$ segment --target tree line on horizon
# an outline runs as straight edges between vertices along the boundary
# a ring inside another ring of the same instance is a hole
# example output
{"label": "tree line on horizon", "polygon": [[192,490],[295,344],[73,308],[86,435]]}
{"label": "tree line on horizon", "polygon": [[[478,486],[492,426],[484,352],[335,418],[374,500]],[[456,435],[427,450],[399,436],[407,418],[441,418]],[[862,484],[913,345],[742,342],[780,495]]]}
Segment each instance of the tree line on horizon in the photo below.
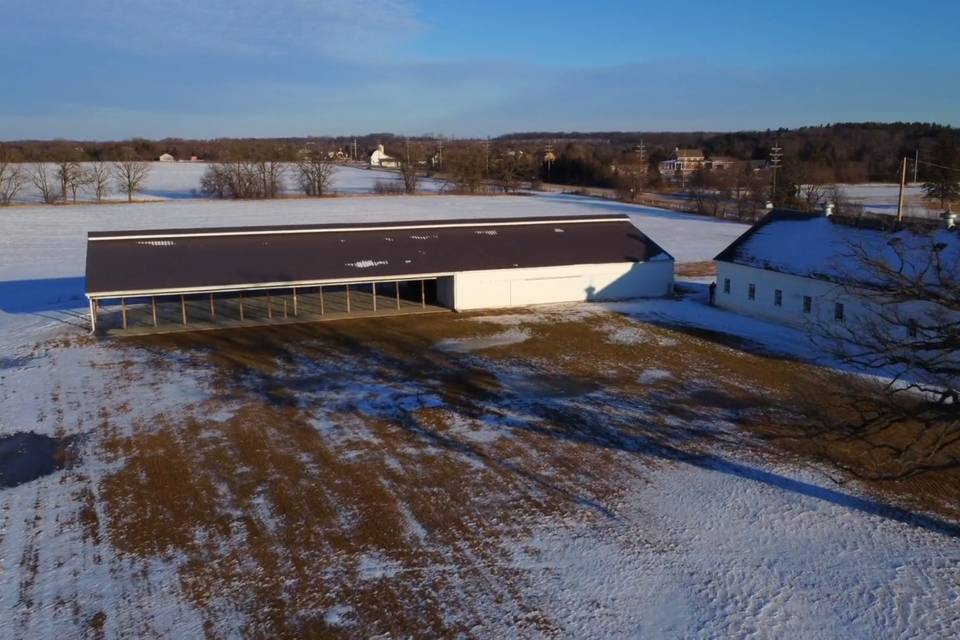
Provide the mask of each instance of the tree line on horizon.
{"label": "tree line on horizon", "polygon": [[[832,184],[898,180],[901,157],[912,161],[917,152],[922,160],[917,176],[928,185],[927,195],[945,206],[958,198],[957,173],[949,168],[960,165],[960,129],[925,123],[865,123],[739,133],[634,133],[512,134],[491,140],[406,138],[383,133],[364,137],[189,140],[99,142],[51,141],[0,143],[0,204],[9,204],[19,188],[32,183],[46,203],[75,200],[79,189],[95,195],[98,201],[114,185],[131,198],[151,162],[166,152],[178,158],[198,157],[209,164],[197,191],[209,197],[247,199],[279,197],[286,189],[284,178],[293,177],[294,188],[309,196],[326,196],[335,163],[355,154],[362,158],[379,143],[394,160],[401,180],[381,180],[374,186],[377,193],[416,193],[422,176],[436,176],[447,182],[449,191],[458,193],[511,192],[523,185],[549,182],[576,187],[606,187],[626,201],[657,191],[685,192],[697,213],[753,219],[771,202],[777,206],[802,209],[820,206],[829,196],[839,207],[849,206]],[[729,156],[740,161],[733,169],[723,171],[701,170],[689,175],[660,175],[659,163],[673,155],[673,147],[700,148],[707,157]],[[775,144],[783,149],[784,162],[777,173],[778,189],[772,189],[772,171],[762,162]],[[121,166],[140,174],[134,183],[117,178]]]}

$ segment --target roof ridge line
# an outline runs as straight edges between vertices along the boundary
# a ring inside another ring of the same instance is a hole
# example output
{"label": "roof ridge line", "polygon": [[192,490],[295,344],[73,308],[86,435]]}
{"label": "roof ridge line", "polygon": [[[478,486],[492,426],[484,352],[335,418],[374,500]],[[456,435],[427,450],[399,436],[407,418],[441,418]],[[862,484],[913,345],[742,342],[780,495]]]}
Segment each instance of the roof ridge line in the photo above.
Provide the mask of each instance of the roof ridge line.
{"label": "roof ridge line", "polygon": [[582,217],[527,219],[522,220],[506,218],[501,221],[486,220],[477,222],[461,221],[433,223],[369,223],[375,226],[350,226],[310,227],[302,228],[254,227],[217,231],[215,227],[208,231],[197,230],[185,231],[172,231],[157,230],[140,233],[121,232],[125,235],[88,236],[88,241],[92,242],[118,240],[150,240],[180,238],[307,234],[318,233],[345,233],[367,231],[408,230],[482,227],[517,226],[556,224],[576,224],[618,222],[630,222],[629,216],[622,214],[617,216],[603,217]]}

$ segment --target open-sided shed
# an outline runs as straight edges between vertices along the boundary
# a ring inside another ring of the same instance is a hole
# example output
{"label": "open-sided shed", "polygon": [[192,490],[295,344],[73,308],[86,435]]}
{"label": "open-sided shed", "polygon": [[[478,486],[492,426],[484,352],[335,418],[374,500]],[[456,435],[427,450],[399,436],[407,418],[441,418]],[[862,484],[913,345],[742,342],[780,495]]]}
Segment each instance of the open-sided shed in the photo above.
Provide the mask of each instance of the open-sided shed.
{"label": "open-sided shed", "polygon": [[544,303],[666,295],[672,288],[673,258],[638,230],[626,216],[582,216],[561,218],[524,218],[132,231],[93,232],[88,235],[86,290],[90,302],[92,328],[96,332],[104,303],[112,302],[116,329],[163,330],[210,328],[246,324],[448,309],[459,310]]}

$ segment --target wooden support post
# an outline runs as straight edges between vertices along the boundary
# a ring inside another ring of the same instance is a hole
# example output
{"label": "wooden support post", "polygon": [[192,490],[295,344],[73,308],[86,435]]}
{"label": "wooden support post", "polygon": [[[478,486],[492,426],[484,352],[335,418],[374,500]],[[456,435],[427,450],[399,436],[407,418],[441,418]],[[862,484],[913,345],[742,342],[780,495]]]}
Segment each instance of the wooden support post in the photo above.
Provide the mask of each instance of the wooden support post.
{"label": "wooden support post", "polygon": [[239,292],[239,305],[240,321],[244,321],[244,312],[243,291]]}
{"label": "wooden support post", "polygon": [[185,302],[185,295],[180,295],[181,301],[182,323],[185,327],[187,324],[187,314]]}
{"label": "wooden support post", "polygon": [[283,298],[283,316],[285,320],[288,316],[287,307],[287,302],[286,298]]}
{"label": "wooden support post", "polygon": [[127,321],[127,309],[125,299],[125,297],[121,297],[121,303],[122,325],[123,329],[127,329],[128,324]]}
{"label": "wooden support post", "polygon": [[156,301],[155,296],[151,296],[152,317],[153,321],[153,326],[156,327],[158,326],[158,317]]}
{"label": "wooden support post", "polygon": [[346,309],[347,313],[350,313],[351,309],[351,303],[350,288],[348,283],[346,286]]}
{"label": "wooden support post", "polygon": [[293,313],[294,317],[298,317],[298,306],[297,289],[295,286],[293,289]]}
{"label": "wooden support post", "polygon": [[376,290],[376,282],[372,283],[372,295],[373,303],[372,303],[374,313],[377,309]]}
{"label": "wooden support post", "polygon": [[272,319],[272,295],[268,290],[268,319]]}
{"label": "wooden support post", "polygon": [[906,157],[903,157],[901,163],[901,173],[899,185],[899,191],[897,213],[897,218],[898,222],[902,222],[903,218],[903,214],[904,194],[906,178],[907,161]]}
{"label": "wooden support post", "polygon": [[425,290],[425,280],[421,279],[421,308],[425,308],[426,304],[425,299],[426,301]]}
{"label": "wooden support post", "polygon": [[96,300],[90,299],[90,313],[91,333],[96,333],[97,307]]}
{"label": "wooden support post", "polygon": [[214,294],[210,293],[209,299],[210,305],[210,313],[211,321],[215,321],[216,318],[214,300]]}
{"label": "wooden support post", "polygon": [[320,299],[320,308],[321,316],[325,314],[324,306],[324,302],[323,287],[321,286],[319,287]]}
{"label": "wooden support post", "polygon": [[400,281],[395,282],[396,307],[398,311],[399,311],[401,307],[400,302],[400,292],[399,294]]}

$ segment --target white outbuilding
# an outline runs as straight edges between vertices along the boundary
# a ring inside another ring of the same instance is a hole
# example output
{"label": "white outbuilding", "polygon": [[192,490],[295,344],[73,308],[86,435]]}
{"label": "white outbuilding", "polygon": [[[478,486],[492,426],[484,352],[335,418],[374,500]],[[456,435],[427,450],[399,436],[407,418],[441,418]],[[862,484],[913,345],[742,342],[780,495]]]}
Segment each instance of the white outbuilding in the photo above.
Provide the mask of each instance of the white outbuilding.
{"label": "white outbuilding", "polygon": [[[877,215],[851,217],[832,214],[832,206],[821,212],[802,212],[778,209],[772,210],[716,257],[716,306],[738,313],[799,327],[832,325],[850,331],[859,323],[885,318],[908,327],[940,312],[935,305],[915,299],[904,293],[907,281],[919,283],[919,288],[934,293],[943,281],[960,279],[960,237],[954,227],[927,220],[899,222],[894,217]],[[898,288],[896,299],[883,309],[876,308],[895,298],[883,293]]]}
{"label": "white outbuilding", "polygon": [[372,153],[369,160],[370,167],[396,168],[398,164],[397,160],[391,156],[387,155],[382,144],[378,144],[376,149]]}
{"label": "white outbuilding", "polygon": [[161,162],[169,162],[171,163],[176,161],[175,157],[168,153],[164,153],[159,156],[158,161]]}

